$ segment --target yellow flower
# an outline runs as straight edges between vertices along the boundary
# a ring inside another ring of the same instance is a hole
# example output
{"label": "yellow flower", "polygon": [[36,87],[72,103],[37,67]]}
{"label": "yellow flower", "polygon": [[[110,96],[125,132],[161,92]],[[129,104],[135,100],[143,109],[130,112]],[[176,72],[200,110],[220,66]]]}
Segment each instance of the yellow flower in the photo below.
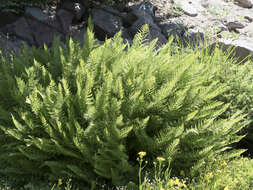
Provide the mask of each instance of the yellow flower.
{"label": "yellow flower", "polygon": [[58,184],[59,186],[62,185],[62,179],[58,179]]}
{"label": "yellow flower", "polygon": [[184,176],[185,174],[184,170],[182,170],[179,172],[181,173],[179,174]]}
{"label": "yellow flower", "polygon": [[161,157],[157,157],[157,159],[160,163],[161,162],[165,161],[165,158]]}
{"label": "yellow flower", "polygon": [[211,172],[208,174],[209,178],[213,178],[213,173]]}
{"label": "yellow flower", "polygon": [[172,186],[174,185],[174,180],[170,179],[169,181],[169,185]]}
{"label": "yellow flower", "polygon": [[226,166],[227,164],[225,160],[222,164],[222,166]]}
{"label": "yellow flower", "polygon": [[181,184],[178,178],[176,178],[175,183],[176,185],[180,185]]}
{"label": "yellow flower", "polygon": [[227,186],[223,189],[225,190],[229,190],[229,188]]}
{"label": "yellow flower", "polygon": [[141,152],[138,153],[139,157],[142,158],[146,156],[146,152],[141,151]]}

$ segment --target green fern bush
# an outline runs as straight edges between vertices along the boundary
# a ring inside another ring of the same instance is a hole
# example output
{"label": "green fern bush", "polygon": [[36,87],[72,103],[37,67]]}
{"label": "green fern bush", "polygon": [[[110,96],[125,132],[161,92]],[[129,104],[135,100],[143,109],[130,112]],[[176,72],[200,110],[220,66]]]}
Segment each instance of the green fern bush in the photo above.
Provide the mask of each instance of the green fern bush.
{"label": "green fern bush", "polygon": [[243,64],[238,64],[233,60],[223,62],[218,64],[220,68],[216,75],[219,80],[225,85],[229,86],[229,90],[217,98],[219,100],[225,102],[231,102],[230,106],[228,107],[227,111],[222,114],[222,118],[228,118],[236,112],[241,111],[248,115],[243,119],[248,123],[247,126],[243,131],[242,129],[241,134],[248,134],[241,142],[244,147],[249,149],[249,153],[253,154],[252,144],[253,146],[253,100],[253,62],[249,61]]}
{"label": "green fern bush", "polygon": [[103,45],[95,41],[91,23],[85,37],[85,44],[81,47],[70,38],[66,49],[60,46],[59,39],[55,39],[52,49],[30,49],[25,48],[21,56],[6,58],[1,57],[0,72],[0,126],[1,130],[0,147],[0,171],[5,174],[14,175],[30,175],[55,179],[66,177],[82,180],[90,184],[104,181],[119,185],[137,179],[138,164],[136,160],[138,152],[145,151],[149,161],[155,160],[159,156],[165,157],[175,173],[180,170],[188,171],[193,176],[197,174],[199,168],[204,167],[206,162],[222,155],[228,158],[238,156],[244,150],[228,151],[231,143],[239,141],[242,137],[236,134],[244,127],[241,116],[237,113],[227,119],[218,118],[229,106],[213,99],[228,90],[227,86],[212,78],[217,68],[207,62],[201,62],[201,53],[173,54],[169,43],[156,51],[156,40],[149,43],[144,42],[149,31],[147,25],[135,36],[132,47],[123,43],[120,32],[113,39],[107,39]]}

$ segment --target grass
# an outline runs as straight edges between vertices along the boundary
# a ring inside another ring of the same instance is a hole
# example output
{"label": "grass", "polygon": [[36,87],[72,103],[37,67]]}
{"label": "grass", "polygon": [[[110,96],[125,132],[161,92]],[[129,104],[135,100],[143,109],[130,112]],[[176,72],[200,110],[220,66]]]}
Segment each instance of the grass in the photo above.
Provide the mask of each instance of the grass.
{"label": "grass", "polygon": [[[96,189],[132,190],[191,190],[253,190],[253,160],[248,158],[242,157],[232,160],[214,160],[214,162],[208,164],[205,170],[203,170],[200,176],[196,178],[190,178],[186,176],[183,170],[181,170],[178,176],[170,176],[170,172],[169,168],[164,168],[163,162],[166,160],[162,157],[158,157],[156,162],[153,163],[154,167],[154,170],[152,174],[145,173],[145,167],[147,163],[144,156],[139,155],[138,159],[140,164],[139,171],[139,184],[134,184],[133,182],[129,182],[127,186],[119,187],[108,187],[104,186]],[[80,184],[72,183],[71,179],[64,180],[60,179],[53,184],[37,181],[32,181],[26,184],[22,187],[17,185],[11,185],[12,181],[5,178],[0,178],[0,190],[16,190],[20,189],[27,190],[77,190],[86,189]]]}

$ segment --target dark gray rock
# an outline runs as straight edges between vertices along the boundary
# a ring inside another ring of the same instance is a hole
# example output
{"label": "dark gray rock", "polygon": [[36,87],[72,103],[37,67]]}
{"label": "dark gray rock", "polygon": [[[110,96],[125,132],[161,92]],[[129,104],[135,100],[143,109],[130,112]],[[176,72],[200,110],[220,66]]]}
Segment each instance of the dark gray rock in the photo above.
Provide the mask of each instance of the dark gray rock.
{"label": "dark gray rock", "polygon": [[162,31],[162,33],[166,38],[170,38],[169,37],[173,36],[173,38],[182,38],[186,30],[186,27],[179,23],[165,23],[160,26]]}
{"label": "dark gray rock", "polygon": [[21,17],[16,14],[11,12],[2,12],[0,9],[0,28],[8,24],[10,24],[14,22],[20,18]]}
{"label": "dark gray rock", "polygon": [[87,29],[83,27],[83,28],[78,29],[74,27],[73,26],[70,30],[70,35],[73,39],[77,40],[80,44],[83,44],[84,42],[84,36],[87,30]]}
{"label": "dark gray rock", "polygon": [[63,29],[63,31],[66,35],[67,34],[69,33],[72,22],[72,21],[74,17],[73,13],[70,12],[66,10],[62,9],[61,9],[57,11],[57,16],[60,22]]}
{"label": "dark gray rock", "polygon": [[62,31],[60,23],[55,15],[52,15],[47,12],[43,12],[40,8],[32,7],[26,7],[25,10],[25,16],[29,18],[31,18],[38,21],[43,23],[61,32]]}
{"label": "dark gray rock", "polygon": [[5,34],[10,36],[14,36],[18,37],[23,40],[27,41],[27,42],[32,45],[33,43],[34,45],[33,32],[30,28],[29,25],[24,17],[21,17],[13,23],[11,24],[9,24],[1,28],[0,31],[1,32]]}
{"label": "dark gray rock", "polygon": [[122,27],[122,21],[120,17],[116,16],[113,15],[105,11],[98,9],[92,9],[92,19],[94,27],[94,31],[96,35],[99,40],[103,40],[107,37],[112,37],[118,32],[119,32]]}
{"label": "dark gray rock", "polygon": [[122,32],[122,34],[123,42],[126,43],[128,42],[130,45],[132,44],[133,36],[131,36],[131,35],[127,29],[123,29]]}
{"label": "dark gray rock", "polygon": [[148,15],[147,14],[153,17],[155,16],[155,9],[154,5],[150,2],[141,2],[141,3],[134,5],[130,7],[130,10],[134,12],[139,12],[140,14],[144,14]]}
{"label": "dark gray rock", "polygon": [[165,37],[161,32],[162,31],[155,29],[157,28],[150,27],[149,30],[149,41],[151,41],[155,39],[158,39],[157,44],[157,46],[161,46],[167,43],[167,39]]}
{"label": "dark gray rock", "polygon": [[188,30],[184,33],[184,35],[182,39],[184,40],[185,45],[188,45],[195,48],[198,47],[199,47],[199,45],[205,41],[205,36],[203,32],[192,29]]}
{"label": "dark gray rock", "polygon": [[35,20],[29,19],[28,17],[27,22],[29,25],[31,30],[32,30],[34,38],[36,42],[36,45],[41,46],[43,46],[45,44],[50,47],[52,44],[54,37],[60,35],[61,37],[61,33],[60,33],[55,29],[52,27],[48,26],[45,24],[39,22]]}
{"label": "dark gray rock", "polygon": [[150,16],[142,16],[144,17],[139,17],[139,19],[133,23],[131,27],[129,29],[131,35],[133,36],[140,30],[143,25],[148,24],[150,28],[156,29],[157,30],[161,32],[161,29],[157,26],[153,20],[154,19]]}
{"label": "dark gray rock", "polygon": [[61,4],[60,8],[65,9],[73,13],[74,15],[74,19],[78,20],[79,21],[80,21],[85,13],[85,8],[81,3],[77,3],[72,1],[65,1]]}
{"label": "dark gray rock", "polygon": [[74,9],[75,17],[77,20],[81,20],[81,19],[85,12],[85,9],[83,5],[79,3],[74,3]]}
{"label": "dark gray rock", "polygon": [[16,54],[20,52],[23,47],[25,43],[25,41],[23,41],[14,37],[12,37],[10,38],[5,35],[1,34],[0,35],[0,56],[3,55],[7,55],[11,53],[15,55]]}
{"label": "dark gray rock", "polygon": [[245,27],[241,22],[237,21],[228,21],[230,22],[225,22],[224,25],[227,26],[228,30],[234,30],[232,31],[239,29],[241,29]]}
{"label": "dark gray rock", "polygon": [[149,25],[149,32],[148,41],[151,41],[157,38],[158,38],[157,46],[158,45],[162,45],[166,43],[167,41],[166,37],[162,34],[160,27],[158,27],[154,21],[152,16],[141,11],[139,13],[137,10],[133,10],[132,13],[136,15],[138,18],[132,25],[132,26],[128,28],[128,30],[129,34],[133,37],[138,33],[142,26],[146,24]]}

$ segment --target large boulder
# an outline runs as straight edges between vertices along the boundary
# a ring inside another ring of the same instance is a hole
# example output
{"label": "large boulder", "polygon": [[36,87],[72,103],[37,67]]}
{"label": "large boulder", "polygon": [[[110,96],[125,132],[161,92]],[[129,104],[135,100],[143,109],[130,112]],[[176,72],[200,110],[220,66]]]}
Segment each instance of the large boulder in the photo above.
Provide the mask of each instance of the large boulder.
{"label": "large boulder", "polygon": [[27,21],[32,32],[33,32],[33,36],[36,42],[36,45],[41,47],[45,44],[49,46],[51,46],[53,41],[54,37],[58,36],[62,36],[62,34],[58,32],[58,30],[43,23],[39,22],[36,20],[31,19],[27,18]]}
{"label": "large boulder", "polygon": [[61,24],[57,18],[55,14],[50,14],[50,12],[44,10],[44,11],[39,8],[33,7],[26,7],[25,10],[25,16],[28,18],[30,18],[37,21],[49,26],[50,27],[54,28],[54,29],[59,31],[60,32],[62,31]]}
{"label": "large boulder", "polygon": [[92,19],[94,27],[94,31],[98,39],[103,41],[106,37],[112,37],[118,32],[122,29],[122,21],[120,17],[116,16],[105,11],[100,9],[92,9]]}

